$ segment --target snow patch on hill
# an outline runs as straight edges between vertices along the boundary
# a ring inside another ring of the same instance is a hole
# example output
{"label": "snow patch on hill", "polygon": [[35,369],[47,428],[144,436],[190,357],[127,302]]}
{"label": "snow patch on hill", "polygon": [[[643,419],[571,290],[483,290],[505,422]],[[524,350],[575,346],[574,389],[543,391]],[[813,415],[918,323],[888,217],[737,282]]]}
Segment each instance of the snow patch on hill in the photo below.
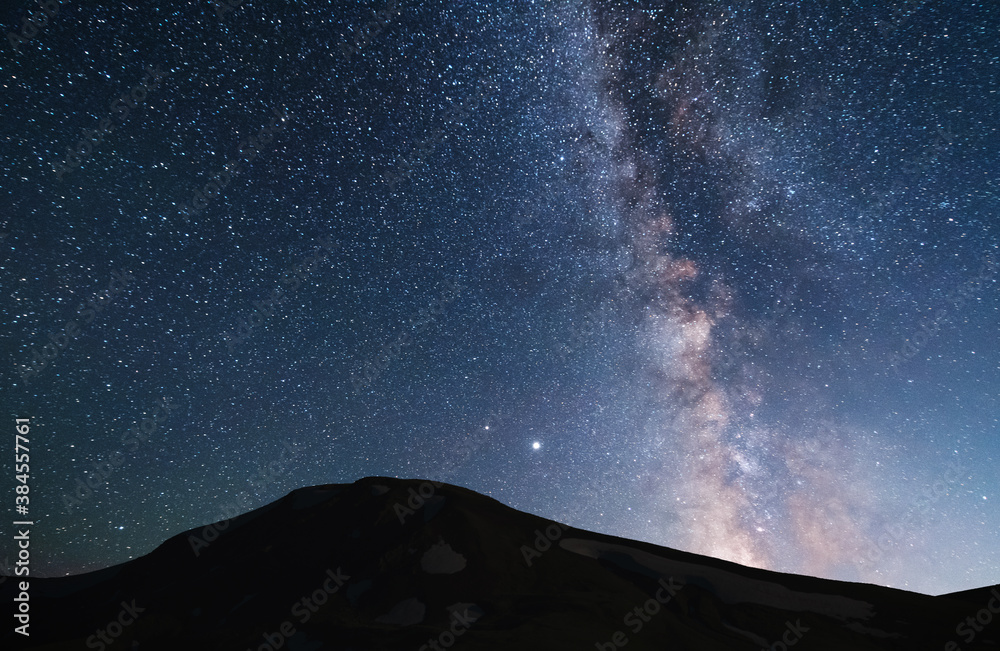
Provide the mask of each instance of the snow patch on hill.
{"label": "snow patch on hill", "polygon": [[702,586],[727,604],[754,603],[792,611],[808,611],[835,617],[842,620],[854,619],[869,620],[875,612],[871,603],[831,594],[797,592],[777,583],[750,578],[728,571],[697,564],[663,558],[654,554],[622,545],[575,538],[563,538],[559,543],[562,548],[581,555],[614,563],[627,570],[642,573],[654,578],[673,577],[680,582]]}

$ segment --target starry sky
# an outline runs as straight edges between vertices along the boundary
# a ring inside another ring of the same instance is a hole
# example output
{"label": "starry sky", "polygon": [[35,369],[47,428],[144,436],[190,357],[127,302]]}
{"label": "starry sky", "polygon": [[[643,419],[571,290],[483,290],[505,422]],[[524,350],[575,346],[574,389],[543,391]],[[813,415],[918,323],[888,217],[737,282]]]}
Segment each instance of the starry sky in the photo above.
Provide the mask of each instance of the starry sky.
{"label": "starry sky", "polygon": [[[577,526],[776,570],[900,587],[931,595],[1000,582],[998,259],[1000,193],[999,17],[991,3],[621,2],[244,2],[165,0],[145,3],[65,2],[49,17],[27,2],[7,3],[0,13],[7,37],[0,55],[0,287],[1,404],[11,440],[15,418],[30,418],[32,574],[55,576],[98,569],[149,552],[170,535],[272,502],[295,488],[377,475],[427,478],[470,487],[516,508]],[[11,517],[0,523],[0,557],[12,562],[14,459],[6,460]]]}

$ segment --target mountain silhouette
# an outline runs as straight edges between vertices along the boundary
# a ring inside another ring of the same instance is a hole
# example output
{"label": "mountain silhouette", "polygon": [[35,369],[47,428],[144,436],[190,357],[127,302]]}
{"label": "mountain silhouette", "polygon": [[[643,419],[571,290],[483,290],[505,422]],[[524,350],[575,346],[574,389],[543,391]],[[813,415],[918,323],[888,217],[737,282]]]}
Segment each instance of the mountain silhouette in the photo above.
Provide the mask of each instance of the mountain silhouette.
{"label": "mountain silhouette", "polygon": [[[941,596],[929,596],[883,587],[771,572],[641,542],[580,530],[512,509],[491,498],[455,485],[372,476],[350,484],[317,486],[296,490],[279,500],[241,516],[176,535],[145,556],[95,572],[67,577],[30,579],[29,638],[4,627],[0,649],[45,649],[269,651],[498,649],[509,650],[751,650],[1000,649],[1000,587],[992,586]],[[0,585],[3,603],[18,605],[20,576]]]}

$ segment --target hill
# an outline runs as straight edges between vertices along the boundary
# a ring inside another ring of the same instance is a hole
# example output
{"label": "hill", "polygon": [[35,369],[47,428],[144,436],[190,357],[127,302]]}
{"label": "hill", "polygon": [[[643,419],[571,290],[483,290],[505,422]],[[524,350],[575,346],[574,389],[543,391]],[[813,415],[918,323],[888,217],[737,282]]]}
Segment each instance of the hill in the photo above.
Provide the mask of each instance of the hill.
{"label": "hill", "polygon": [[[121,565],[78,576],[31,580],[30,638],[15,634],[8,625],[2,633],[2,649],[211,649],[215,651],[445,649],[718,650],[901,649],[1000,649],[1000,589],[995,586],[943,596],[929,596],[883,587],[770,572],[640,542],[576,529],[512,509],[479,493],[451,485],[371,476],[351,484],[308,487],[239,517],[174,536],[147,555]],[[0,597],[9,605],[17,595],[17,580],[0,585]]]}

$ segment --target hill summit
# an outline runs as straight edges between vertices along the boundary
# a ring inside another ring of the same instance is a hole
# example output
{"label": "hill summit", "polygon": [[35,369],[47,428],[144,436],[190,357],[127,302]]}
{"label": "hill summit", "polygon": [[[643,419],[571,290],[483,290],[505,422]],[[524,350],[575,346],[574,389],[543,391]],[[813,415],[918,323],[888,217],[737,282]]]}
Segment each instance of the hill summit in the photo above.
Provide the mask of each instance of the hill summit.
{"label": "hill summit", "polygon": [[[1,635],[3,649],[210,649],[214,651],[430,650],[455,649],[705,650],[929,649],[950,651],[1000,648],[1000,589],[996,586],[936,597],[876,586],[771,572],[649,544],[585,531],[518,511],[468,489],[434,482],[369,476],[354,483],[303,488],[252,512],[176,535],[145,556],[120,565],[77,576],[31,580],[31,637],[17,635],[9,624]],[[17,579],[0,586],[5,604],[17,598]]]}

